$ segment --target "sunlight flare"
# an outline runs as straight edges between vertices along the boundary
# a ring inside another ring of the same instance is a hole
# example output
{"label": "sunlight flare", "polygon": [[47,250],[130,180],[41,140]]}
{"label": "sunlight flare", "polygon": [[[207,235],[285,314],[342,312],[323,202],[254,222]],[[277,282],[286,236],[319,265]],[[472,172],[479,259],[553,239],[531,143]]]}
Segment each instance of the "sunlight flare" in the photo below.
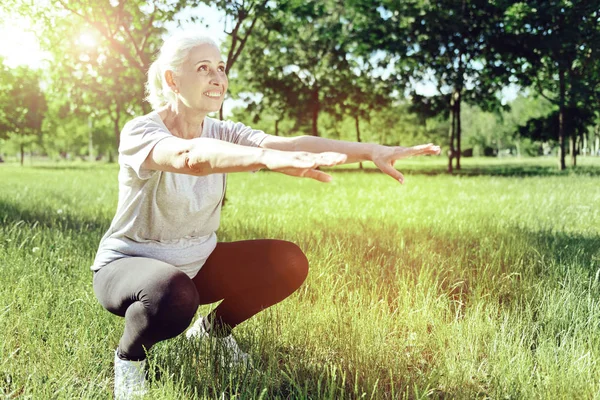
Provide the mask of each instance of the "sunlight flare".
{"label": "sunlight flare", "polygon": [[0,56],[4,58],[6,65],[13,68],[19,65],[25,65],[34,68],[41,68],[44,60],[48,58],[47,53],[41,50],[37,39],[28,20],[21,18],[17,18],[10,21],[5,21],[0,27],[0,37],[6,38],[0,41]]}
{"label": "sunlight flare", "polygon": [[90,32],[84,32],[80,34],[78,38],[78,42],[81,46],[89,48],[94,48],[98,46],[98,42],[94,34]]}

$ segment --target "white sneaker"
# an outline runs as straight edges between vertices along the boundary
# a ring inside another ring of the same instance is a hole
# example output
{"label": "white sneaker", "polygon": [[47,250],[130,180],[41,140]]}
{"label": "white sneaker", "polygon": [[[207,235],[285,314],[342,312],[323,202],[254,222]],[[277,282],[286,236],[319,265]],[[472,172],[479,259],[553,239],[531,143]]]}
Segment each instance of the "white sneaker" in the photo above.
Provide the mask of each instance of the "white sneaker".
{"label": "white sneaker", "polygon": [[138,361],[129,361],[120,359],[115,350],[114,370],[115,374],[114,383],[114,390],[115,400],[126,400],[138,398],[144,396],[147,392],[145,373],[144,369],[145,369],[146,360]]}
{"label": "white sneaker", "polygon": [[252,367],[252,361],[250,355],[242,351],[237,343],[231,334],[225,337],[218,337],[210,336],[209,334],[204,328],[203,322],[204,318],[200,317],[196,321],[186,332],[186,338],[191,339],[198,338],[203,339],[207,338],[213,340],[217,345],[225,354],[221,352],[220,356],[221,365],[230,367],[237,366],[248,366]]}

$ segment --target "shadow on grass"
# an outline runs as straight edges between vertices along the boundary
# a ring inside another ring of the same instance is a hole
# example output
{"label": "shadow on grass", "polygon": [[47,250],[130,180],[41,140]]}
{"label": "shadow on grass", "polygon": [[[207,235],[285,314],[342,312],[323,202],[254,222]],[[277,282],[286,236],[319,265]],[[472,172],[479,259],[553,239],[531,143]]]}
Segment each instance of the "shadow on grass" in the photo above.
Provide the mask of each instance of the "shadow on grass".
{"label": "shadow on grass", "polygon": [[[562,171],[558,170],[557,167],[523,164],[508,164],[486,165],[463,165],[460,170],[456,170],[450,175],[445,166],[437,166],[425,165],[416,167],[414,166],[396,166],[405,175],[426,175],[430,176],[445,175],[463,176],[467,177],[478,176],[511,177],[535,177],[558,176],[600,176],[600,168],[593,166],[580,166],[568,168]],[[379,169],[373,168],[367,168],[363,169],[347,167],[343,168],[323,169],[336,173],[382,173]]]}
{"label": "shadow on grass", "polygon": [[57,214],[54,209],[49,209],[33,210],[28,208],[24,208],[16,204],[0,199],[0,222],[2,226],[7,228],[18,223],[24,224],[28,227],[40,226],[51,229],[91,233],[91,231],[96,231],[102,234],[107,230],[110,224],[110,220],[90,219],[82,218],[69,213],[61,214]]}
{"label": "shadow on grass", "polygon": [[[455,170],[452,175],[469,177],[474,176],[515,177],[576,176],[590,176],[595,177],[600,176],[600,167],[596,165],[581,165],[574,167],[569,167],[561,172],[554,163],[543,165],[527,162],[510,162],[495,164],[493,159],[489,163],[485,162],[472,164],[466,163],[461,166],[461,170]],[[449,175],[446,165],[434,165],[426,163],[420,164],[412,164],[410,162],[405,165],[398,163],[397,167],[404,175],[426,175],[430,176]],[[26,167],[35,170],[56,171],[89,170],[93,169],[112,170],[118,171],[118,164],[102,163],[90,163],[92,164],[52,165],[36,165]],[[332,168],[322,168],[322,170],[337,173],[382,173],[379,169],[369,166],[363,169],[348,165]],[[268,173],[272,172],[264,169],[259,173]]]}
{"label": "shadow on grass", "polygon": [[[539,252],[541,258],[548,260],[548,265],[553,265],[566,270],[571,265],[576,264],[582,266],[590,278],[596,278],[600,267],[600,233],[589,235],[576,234],[563,232],[553,232],[548,230],[536,231],[528,231],[520,229],[523,231],[523,238],[531,243],[535,245],[534,249]],[[538,271],[544,275],[544,271]]]}
{"label": "shadow on grass", "polygon": [[118,164],[114,163],[113,164],[107,163],[91,163],[89,164],[60,165],[39,165],[27,166],[28,169],[50,171],[66,171],[81,170],[85,171],[90,170],[104,169],[109,170],[114,169],[116,172],[118,169]]}

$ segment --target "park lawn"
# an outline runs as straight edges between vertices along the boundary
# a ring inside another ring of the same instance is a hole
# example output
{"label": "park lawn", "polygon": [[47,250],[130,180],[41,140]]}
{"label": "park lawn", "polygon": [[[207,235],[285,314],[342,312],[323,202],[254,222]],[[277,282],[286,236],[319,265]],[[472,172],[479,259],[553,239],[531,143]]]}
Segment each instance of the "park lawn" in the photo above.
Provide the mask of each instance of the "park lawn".
{"label": "park lawn", "polygon": [[[233,333],[252,356],[258,371],[215,371],[209,349],[180,337],[158,344],[150,353],[151,399],[216,398],[222,393],[235,398],[486,398],[592,398],[600,396],[600,162],[583,157],[577,169],[556,173],[556,159],[508,160],[466,159],[460,176],[445,175],[443,158],[402,162],[397,166],[407,174],[403,187],[384,174],[333,170],[334,182],[327,184],[267,172],[231,174],[219,234],[222,241],[275,237],[296,242],[310,259],[311,272],[304,285],[289,298],[238,327]],[[41,166],[0,165],[0,395],[9,398],[110,398],[113,354],[123,327],[123,320],[103,310],[93,295],[90,266],[99,240],[108,227],[117,204],[116,165],[48,164]],[[214,305],[200,307],[206,314]]]}

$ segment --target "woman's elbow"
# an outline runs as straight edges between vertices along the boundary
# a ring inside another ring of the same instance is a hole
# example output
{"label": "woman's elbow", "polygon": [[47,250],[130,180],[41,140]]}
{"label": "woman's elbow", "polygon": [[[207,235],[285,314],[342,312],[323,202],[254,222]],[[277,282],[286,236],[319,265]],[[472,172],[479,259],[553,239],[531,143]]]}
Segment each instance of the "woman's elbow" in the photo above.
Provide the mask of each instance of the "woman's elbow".
{"label": "woman's elbow", "polygon": [[201,176],[207,175],[211,173],[210,163],[205,160],[200,159],[196,157],[191,156],[190,152],[186,150],[180,157],[178,161],[180,165],[179,167],[187,173],[192,175]]}

